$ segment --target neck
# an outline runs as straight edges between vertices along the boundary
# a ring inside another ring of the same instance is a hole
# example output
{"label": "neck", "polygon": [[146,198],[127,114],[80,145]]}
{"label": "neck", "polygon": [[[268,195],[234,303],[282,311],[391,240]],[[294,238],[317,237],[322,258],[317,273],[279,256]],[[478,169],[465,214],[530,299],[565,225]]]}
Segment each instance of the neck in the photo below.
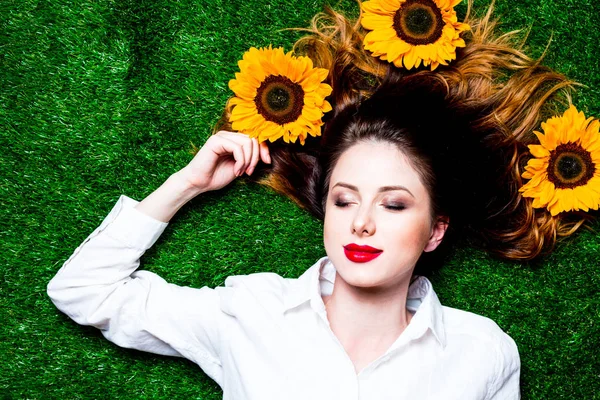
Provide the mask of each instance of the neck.
{"label": "neck", "polygon": [[330,327],[349,355],[354,359],[353,354],[368,352],[368,357],[373,359],[384,353],[405,329],[410,321],[411,315],[406,309],[406,303],[410,279],[410,275],[390,288],[364,288],[354,287],[345,282],[338,274],[335,283],[332,295],[324,299],[326,306]]}

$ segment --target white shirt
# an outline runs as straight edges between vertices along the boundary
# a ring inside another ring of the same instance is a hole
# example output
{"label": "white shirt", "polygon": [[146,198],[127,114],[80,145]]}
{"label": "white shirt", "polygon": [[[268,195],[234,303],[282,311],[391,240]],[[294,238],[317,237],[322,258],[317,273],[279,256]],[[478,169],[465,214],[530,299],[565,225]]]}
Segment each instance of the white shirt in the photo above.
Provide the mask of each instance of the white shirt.
{"label": "white shirt", "polygon": [[137,270],[141,255],[153,245],[167,225],[134,209],[135,201],[123,195],[105,220],[76,250],[49,284],[48,293],[55,305],[78,323],[98,327],[106,338],[120,346],[161,354],[186,357],[196,363],[223,388],[224,399],[289,400],[416,399],[420,400],[519,399],[520,362],[515,342],[490,319],[467,312],[442,306],[427,279],[420,276],[410,287],[407,306],[414,314],[410,324],[387,351],[357,374],[352,362],[330,328],[322,297],[331,294],[337,272],[327,258],[321,259],[297,279],[287,279],[271,272],[226,278],[225,287],[195,289],[170,284],[149,271]]}

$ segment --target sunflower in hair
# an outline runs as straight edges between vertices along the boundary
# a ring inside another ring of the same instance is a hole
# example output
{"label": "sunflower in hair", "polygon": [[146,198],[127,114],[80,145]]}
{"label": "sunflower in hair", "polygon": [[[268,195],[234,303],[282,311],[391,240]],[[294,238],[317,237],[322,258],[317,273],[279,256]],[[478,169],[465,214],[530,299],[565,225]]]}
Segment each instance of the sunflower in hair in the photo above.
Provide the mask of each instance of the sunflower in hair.
{"label": "sunflower in hair", "polygon": [[572,106],[560,117],[553,117],[541,125],[544,133],[535,132],[541,144],[528,146],[531,153],[535,158],[529,160],[522,177],[530,180],[520,190],[524,197],[533,198],[533,208],[547,208],[553,216],[563,212],[581,210],[586,211],[590,209],[597,210],[600,205],[600,122],[591,118],[586,119],[583,112],[579,112]]}
{"label": "sunflower in hair", "polygon": [[299,141],[303,145],[308,135],[319,137],[323,114],[333,109],[325,98],[333,91],[330,85],[321,82],[329,75],[327,69],[313,67],[312,59],[305,57],[295,57],[279,48],[264,48],[258,49],[253,47],[243,55],[243,59],[239,61],[240,72],[229,82],[229,86],[236,96],[230,99],[229,105],[233,107],[229,119],[232,124],[232,129],[256,138],[261,142],[267,140],[272,142],[282,137],[286,143]]}
{"label": "sunflower in hair", "polygon": [[363,15],[361,21],[363,27],[371,31],[364,38],[365,49],[371,51],[373,56],[392,63],[397,67],[403,67],[407,69],[417,68],[422,64],[434,70],[441,64],[445,65],[456,58],[456,47],[465,47],[465,41],[459,36],[463,32],[470,29],[469,24],[459,23],[453,7],[462,0],[371,0],[362,4]]}

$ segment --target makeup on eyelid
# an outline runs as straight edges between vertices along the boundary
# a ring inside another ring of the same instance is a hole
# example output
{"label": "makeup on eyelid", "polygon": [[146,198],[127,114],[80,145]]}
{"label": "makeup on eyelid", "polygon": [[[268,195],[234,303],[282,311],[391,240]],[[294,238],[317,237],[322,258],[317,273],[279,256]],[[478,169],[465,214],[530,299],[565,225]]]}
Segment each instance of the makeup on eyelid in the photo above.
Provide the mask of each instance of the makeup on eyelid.
{"label": "makeup on eyelid", "polygon": [[[400,200],[393,199],[393,200],[384,199],[378,204],[387,209],[397,211],[401,210],[406,209],[410,202],[405,201],[404,199]],[[356,203],[356,200],[352,198],[343,196],[334,197],[334,205],[341,208],[345,207],[353,203]]]}

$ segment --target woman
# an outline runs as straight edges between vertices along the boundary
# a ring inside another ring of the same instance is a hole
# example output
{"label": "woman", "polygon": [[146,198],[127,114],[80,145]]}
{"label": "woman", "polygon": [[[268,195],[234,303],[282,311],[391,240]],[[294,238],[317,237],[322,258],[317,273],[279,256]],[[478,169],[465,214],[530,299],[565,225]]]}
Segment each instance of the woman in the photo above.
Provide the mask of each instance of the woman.
{"label": "woman", "polygon": [[[476,30],[471,45],[453,67],[435,73],[427,72],[404,76],[377,68],[351,45],[358,31],[332,12],[341,28],[331,34],[318,29],[301,43],[317,62],[330,70],[334,114],[326,123],[321,142],[300,149],[278,145],[268,146],[237,132],[221,131],[210,138],[191,162],[140,203],[123,196],[97,230],[79,247],[48,286],[48,292],[56,306],[80,324],[96,326],[110,340],[119,345],[165,355],[182,356],[194,361],[223,388],[225,399],[393,399],[519,399],[519,357],[515,342],[490,319],[440,305],[428,279],[416,275],[436,266],[435,252],[447,234],[477,239],[476,243],[510,258],[530,258],[538,254],[554,232],[539,229],[540,219],[530,216],[516,194],[514,171],[522,143],[517,142],[521,131],[538,122],[539,106],[565,81],[514,51],[509,55],[475,40],[490,32]],[[195,289],[171,285],[153,273],[137,269],[141,255],[153,245],[175,213],[192,198],[224,187],[238,177],[267,171],[268,183],[323,219],[326,255],[296,280],[265,273],[227,278],[225,287]],[[490,71],[501,66],[521,75],[500,87],[493,85]],[[527,88],[531,95],[514,108],[510,96]]]}
{"label": "woman", "polygon": [[[414,268],[422,253],[433,251],[440,244],[448,226],[446,191],[458,188],[439,183],[440,167],[449,168],[445,162],[431,162],[440,142],[430,138],[440,130],[436,119],[423,126],[413,125],[415,113],[410,101],[426,101],[446,123],[444,133],[458,134],[468,126],[450,108],[444,109],[444,97],[429,89],[437,86],[428,78],[420,87],[413,78],[406,93],[385,94],[383,88],[358,107],[339,114],[329,125],[338,132],[337,138],[324,148],[324,240],[327,255],[297,280],[286,279],[270,273],[228,278],[225,288],[199,290],[172,286],[153,274],[137,270],[140,255],[152,245],[176,211],[194,196],[221,188],[242,174],[252,174],[259,161],[271,162],[267,146],[238,133],[221,132],[211,137],[187,167],[173,175],[157,190],[137,205],[130,199],[122,198],[97,231],[87,239],[49,285],[49,293],[56,305],[78,323],[99,327],[107,338],[121,346],[165,354],[185,356],[197,363],[223,387],[225,398],[425,398],[519,398],[519,356],[514,342],[487,318],[441,306],[428,280],[422,277],[411,282]],[[391,100],[397,112],[389,115]]]}

